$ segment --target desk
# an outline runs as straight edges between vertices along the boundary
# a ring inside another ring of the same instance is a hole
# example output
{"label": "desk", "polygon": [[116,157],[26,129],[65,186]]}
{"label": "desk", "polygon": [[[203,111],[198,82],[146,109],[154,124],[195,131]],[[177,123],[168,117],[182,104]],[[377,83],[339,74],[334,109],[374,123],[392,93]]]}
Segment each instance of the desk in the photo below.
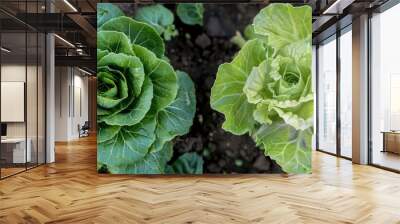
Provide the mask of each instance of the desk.
{"label": "desk", "polygon": [[383,134],[383,151],[381,152],[390,152],[398,154],[400,154],[400,133],[399,131],[393,132],[395,131],[385,131],[387,132],[382,132]]}
{"label": "desk", "polygon": [[[26,149],[27,149],[25,153],[25,138],[4,138],[6,139],[1,139],[2,151],[2,157],[7,161],[7,162],[16,164],[21,163],[31,162],[31,147],[32,143],[30,138],[28,138],[26,142],[28,143]],[[3,151],[5,155],[4,158],[3,156]]]}

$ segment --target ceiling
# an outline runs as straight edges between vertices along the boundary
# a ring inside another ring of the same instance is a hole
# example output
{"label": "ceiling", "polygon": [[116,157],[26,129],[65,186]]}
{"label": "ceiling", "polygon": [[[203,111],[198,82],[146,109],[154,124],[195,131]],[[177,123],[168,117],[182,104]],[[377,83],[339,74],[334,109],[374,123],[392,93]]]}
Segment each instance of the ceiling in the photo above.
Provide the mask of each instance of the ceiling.
{"label": "ceiling", "polygon": [[[46,6],[46,0],[1,0],[0,13],[0,21],[2,31],[10,34],[5,35],[3,43],[9,42],[9,48],[15,48],[15,52],[21,52],[18,47],[25,46],[23,41],[14,34],[28,29],[28,32],[55,32],[59,37],[55,38],[56,50],[56,62],[60,65],[71,65],[70,62],[77,63],[77,66],[86,66],[95,72],[96,58],[96,5],[100,2],[127,2],[124,0],[47,0]],[[204,2],[250,2],[254,3],[259,2],[289,2],[295,5],[302,5],[306,4],[312,6],[313,10],[313,34],[314,42],[318,42],[322,38],[330,34],[329,32],[335,32],[337,21],[347,17],[351,24],[351,17],[359,13],[382,4],[387,0],[269,0],[244,0],[204,0]],[[34,51],[35,46],[28,44],[27,53]],[[151,2],[147,0],[141,2]],[[163,2],[172,2],[166,0]]]}

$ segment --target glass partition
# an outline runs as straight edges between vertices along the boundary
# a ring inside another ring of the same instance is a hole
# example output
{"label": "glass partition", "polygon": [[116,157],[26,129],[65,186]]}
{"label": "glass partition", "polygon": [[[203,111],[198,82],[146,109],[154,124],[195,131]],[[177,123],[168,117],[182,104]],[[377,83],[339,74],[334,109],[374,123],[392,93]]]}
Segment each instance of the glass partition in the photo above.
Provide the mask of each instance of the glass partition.
{"label": "glass partition", "polygon": [[26,32],[2,32],[1,37],[2,54],[1,61],[1,107],[0,105],[1,115],[2,134],[1,141],[1,159],[2,163],[1,170],[2,178],[26,170],[26,162],[30,162],[31,155],[31,151],[26,149],[27,145],[26,138],[27,129],[26,122],[25,104],[26,94],[26,82],[27,68],[26,63],[27,55],[26,40]]}
{"label": "glass partition", "polygon": [[336,154],[336,75],[336,36],[333,36],[323,43],[319,45],[318,52],[318,149],[327,152]]}
{"label": "glass partition", "polygon": [[[4,178],[37,166],[37,165],[45,163],[45,63],[46,56],[45,47],[46,42],[44,34],[32,27],[17,19],[11,14],[0,12],[0,49],[1,53],[0,62],[0,88],[1,92],[0,103],[1,138],[0,151],[0,178]],[[15,13],[18,17],[23,16],[25,12],[32,13],[38,13],[42,11],[43,2],[39,1],[29,2],[27,6],[27,1],[16,1],[0,6],[16,10]]]}
{"label": "glass partition", "polygon": [[400,66],[398,54],[400,51],[400,34],[396,28],[400,19],[400,5],[397,5],[380,14],[376,14],[371,18],[372,40],[371,52],[372,60],[370,109],[370,119],[371,123],[370,127],[371,147],[371,160],[372,164],[395,170],[400,171],[400,103],[399,99],[400,93]]}

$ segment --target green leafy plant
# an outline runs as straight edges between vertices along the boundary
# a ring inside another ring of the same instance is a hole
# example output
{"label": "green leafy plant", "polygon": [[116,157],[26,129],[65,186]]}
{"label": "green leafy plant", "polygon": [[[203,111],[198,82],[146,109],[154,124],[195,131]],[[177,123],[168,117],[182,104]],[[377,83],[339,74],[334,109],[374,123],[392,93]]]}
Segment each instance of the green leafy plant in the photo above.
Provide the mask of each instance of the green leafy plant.
{"label": "green leafy plant", "polygon": [[97,11],[97,26],[99,27],[105,23],[107,21],[111,19],[119,16],[123,16],[124,14],[118,7],[110,3],[100,3],[102,4],[98,4]]}
{"label": "green leafy plant", "polygon": [[232,62],[220,65],[214,85],[211,92],[211,107],[225,115],[224,129],[234,134],[240,135],[249,133],[264,152],[278,163],[286,173],[306,173],[311,172],[311,141],[313,130],[313,98],[311,74],[311,10],[310,6],[294,7],[289,4],[275,3],[261,10],[255,17],[252,26],[253,32],[251,39],[247,40]]}
{"label": "green leafy plant", "polygon": [[204,7],[202,3],[178,3],[176,11],[178,16],[182,22],[188,25],[203,25],[203,21]]}
{"label": "green leafy plant", "polygon": [[196,153],[192,152],[193,153],[186,153],[180,156],[177,160],[172,163],[172,165],[167,166],[167,173],[176,174],[202,174],[203,172],[203,162],[204,164],[202,157]]}
{"label": "green leafy plant", "polygon": [[97,76],[98,80],[97,95],[98,151],[98,169],[112,173],[129,174],[161,174],[166,172],[167,163],[172,158],[173,150],[172,140],[177,136],[187,133],[192,124],[196,106],[194,83],[186,73],[175,70],[164,58],[164,43],[157,31],[147,24],[125,16],[118,16],[107,21],[98,28],[97,39]]}
{"label": "green leafy plant", "polygon": [[174,37],[178,35],[178,31],[176,29],[174,25],[174,16],[172,12],[167,8],[160,4],[151,5],[142,7],[138,9],[134,17],[136,20],[144,22],[148,24],[154,28],[161,35],[162,35],[165,40],[169,41]]}

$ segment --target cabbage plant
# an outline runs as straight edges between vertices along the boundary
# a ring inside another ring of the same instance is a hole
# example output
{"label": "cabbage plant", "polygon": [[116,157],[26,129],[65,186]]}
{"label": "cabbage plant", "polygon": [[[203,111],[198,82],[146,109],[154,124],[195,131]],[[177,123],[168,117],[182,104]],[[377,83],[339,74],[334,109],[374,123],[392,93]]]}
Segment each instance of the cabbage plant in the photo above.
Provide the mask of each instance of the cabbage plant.
{"label": "cabbage plant", "polygon": [[146,23],[154,28],[159,34],[163,36],[166,41],[170,40],[174,37],[178,35],[178,32],[175,27],[174,22],[174,14],[169,9],[164,6],[160,4],[156,4],[152,5],[141,7],[136,11],[135,15],[135,19]]}
{"label": "cabbage plant", "polygon": [[188,25],[203,25],[203,21],[204,7],[202,3],[179,3],[176,8],[176,12],[178,16],[182,22]]}
{"label": "cabbage plant", "polygon": [[[107,169],[110,173],[127,174],[161,174],[166,172],[167,164],[172,157],[173,149],[172,141],[174,137],[187,133],[192,124],[196,106],[194,83],[186,73],[174,69],[164,58],[164,43],[159,34],[155,29],[147,24],[125,16],[116,16],[103,23],[98,29],[97,38],[97,75],[98,79],[97,96],[98,150],[98,169]],[[103,14],[108,17],[116,13]],[[198,162],[187,163],[193,164],[197,167]],[[197,168],[196,172],[200,172]]]}
{"label": "cabbage plant", "polygon": [[231,62],[220,65],[216,76],[216,80],[211,92],[211,104],[212,108],[224,114],[225,118],[223,125],[224,129],[236,135],[249,134],[264,151],[265,155],[269,156],[279,164],[286,173],[306,173],[311,172],[311,140],[313,132],[313,100],[311,66],[311,26],[312,9],[308,6],[295,7],[289,4],[275,3],[261,10],[255,17],[251,26],[254,34],[243,46]]}

